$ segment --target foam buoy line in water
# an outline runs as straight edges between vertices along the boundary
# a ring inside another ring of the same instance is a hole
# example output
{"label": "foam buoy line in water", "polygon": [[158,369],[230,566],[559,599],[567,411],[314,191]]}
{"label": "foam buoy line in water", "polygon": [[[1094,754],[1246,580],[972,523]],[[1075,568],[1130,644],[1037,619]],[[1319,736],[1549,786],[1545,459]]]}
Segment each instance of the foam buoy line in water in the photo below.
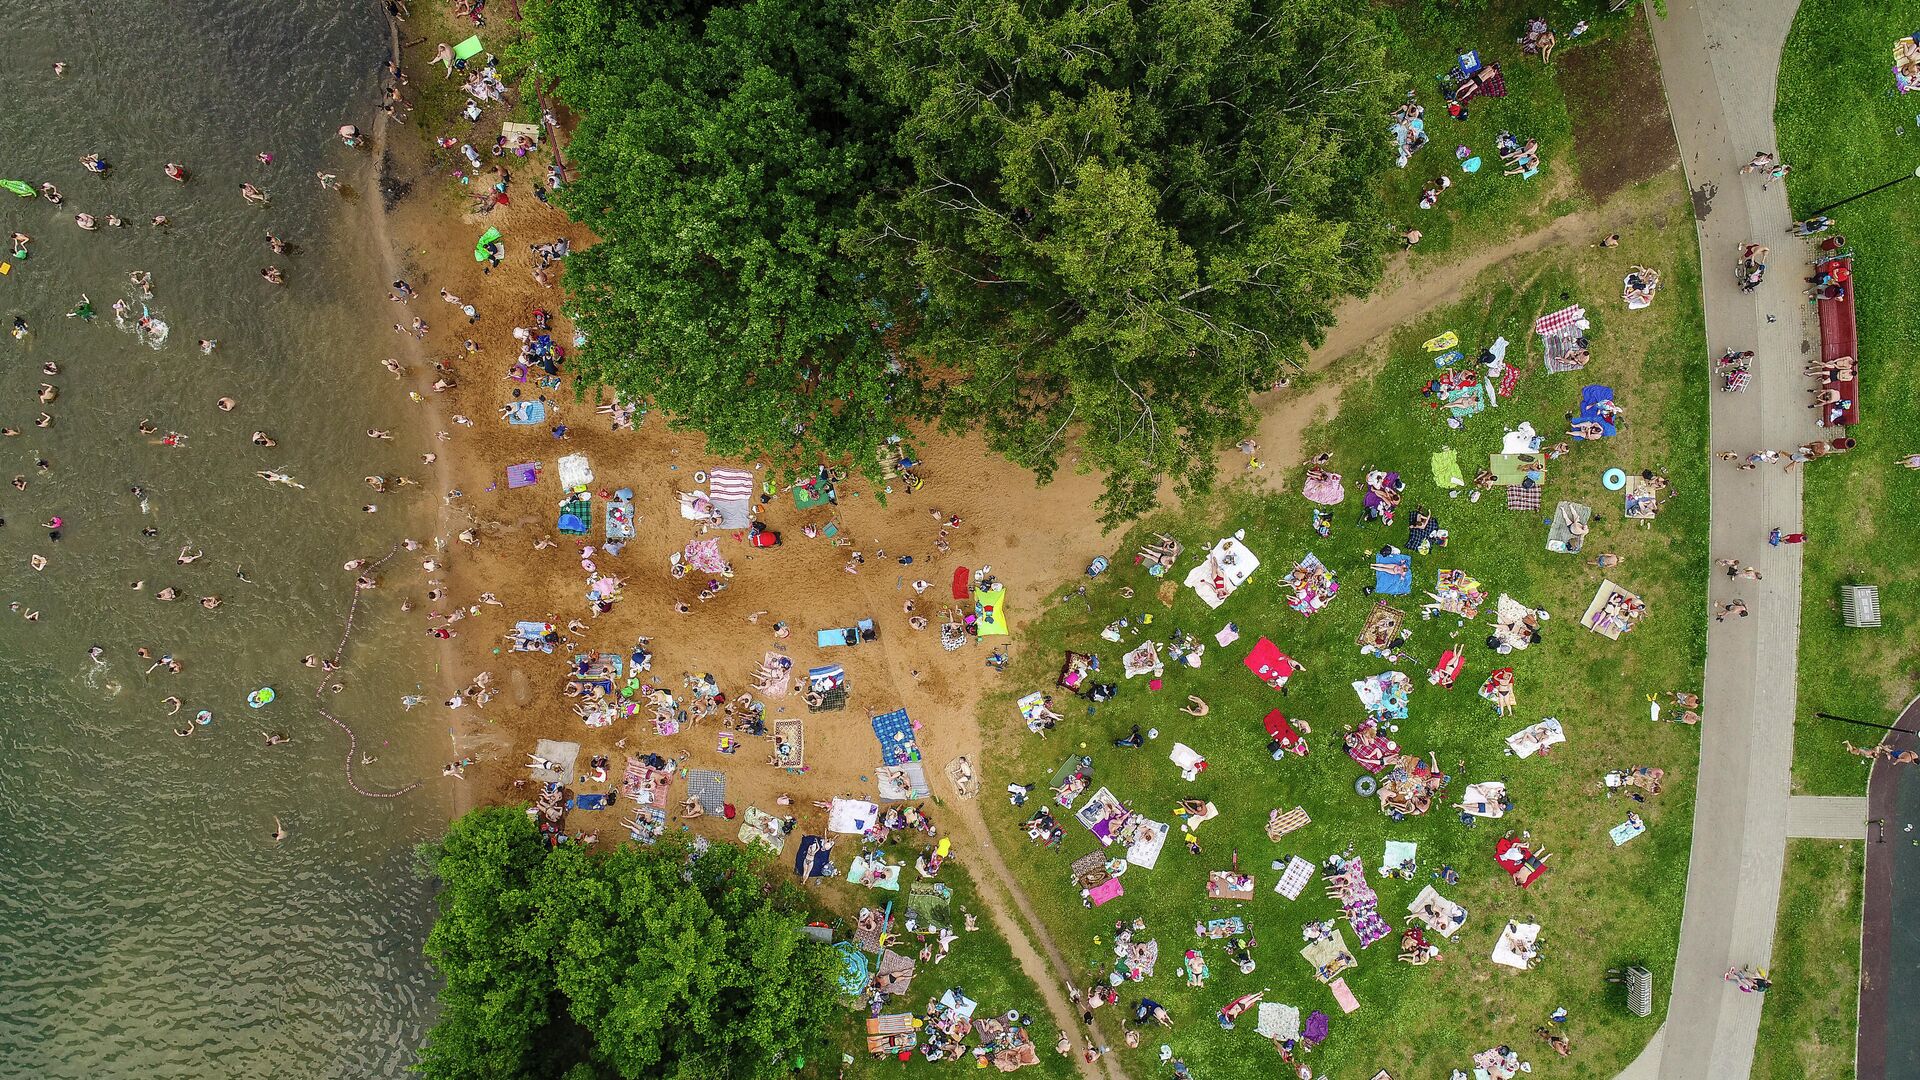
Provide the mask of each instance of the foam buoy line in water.
{"label": "foam buoy line in water", "polygon": [[273,701],[275,696],[275,691],[270,687],[263,687],[250,694],[247,700],[249,707],[257,709]]}
{"label": "foam buoy line in water", "polygon": [[1626,473],[1617,467],[1608,469],[1603,475],[1602,480],[1603,486],[1610,491],[1622,490],[1626,483]]}
{"label": "foam buoy line in water", "polygon": [[208,725],[212,722],[213,716],[212,711],[203,709],[198,712],[195,717],[195,722],[202,726]]}

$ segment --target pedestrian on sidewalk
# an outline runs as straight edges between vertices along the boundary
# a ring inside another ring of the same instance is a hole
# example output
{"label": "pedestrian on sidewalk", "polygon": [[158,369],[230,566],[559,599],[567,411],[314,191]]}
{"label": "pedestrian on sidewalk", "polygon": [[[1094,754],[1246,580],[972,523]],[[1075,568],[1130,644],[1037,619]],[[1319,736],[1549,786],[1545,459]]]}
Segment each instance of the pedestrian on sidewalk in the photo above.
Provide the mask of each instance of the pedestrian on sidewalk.
{"label": "pedestrian on sidewalk", "polygon": [[1738,599],[1721,606],[1715,616],[1716,621],[1723,622],[1730,615],[1736,615],[1743,618],[1748,616],[1749,612],[1744,600]]}
{"label": "pedestrian on sidewalk", "polygon": [[1772,152],[1756,151],[1751,161],[1740,168],[1740,174],[1746,174],[1763,170],[1770,170],[1775,163],[1775,156]]}

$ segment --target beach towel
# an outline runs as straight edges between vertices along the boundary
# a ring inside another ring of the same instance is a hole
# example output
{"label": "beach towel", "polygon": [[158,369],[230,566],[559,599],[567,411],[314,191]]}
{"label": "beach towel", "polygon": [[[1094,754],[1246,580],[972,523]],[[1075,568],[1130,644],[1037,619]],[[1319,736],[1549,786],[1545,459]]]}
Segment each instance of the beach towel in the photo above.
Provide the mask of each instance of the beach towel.
{"label": "beach towel", "polygon": [[1656,517],[1658,509],[1657,492],[1646,478],[1636,474],[1629,477],[1623,494],[1623,515],[1630,520],[1650,521]]}
{"label": "beach towel", "polygon": [[875,803],[866,801],[836,798],[831,801],[827,826],[829,832],[848,834],[863,834],[877,822],[880,807]]}
{"label": "beach towel", "polygon": [[803,878],[814,878],[830,876],[831,862],[831,851],[824,846],[825,842],[823,837],[815,835],[804,835],[794,859],[794,872]]}
{"label": "beach towel", "polygon": [[1593,509],[1587,505],[1563,500],[1558,503],[1552,516],[1545,546],[1547,551],[1568,554],[1578,554],[1584,547],[1585,533],[1575,534],[1569,523],[1576,522],[1583,526],[1590,524]]}
{"label": "beach towel", "polygon": [[1005,617],[1005,587],[998,587],[991,589],[979,589],[972,592],[976,618],[976,632],[978,637],[1004,636],[1009,632]]}
{"label": "beach towel", "polygon": [[1444,489],[1466,486],[1459,462],[1457,452],[1450,447],[1431,454],[1431,465],[1435,484]]}
{"label": "beach towel", "polygon": [[781,819],[756,807],[749,807],[742,813],[742,824],[737,835],[742,844],[760,844],[778,856],[784,849],[786,836]]}
{"label": "beach towel", "polygon": [[1609,836],[1616,848],[1647,831],[1644,820],[1623,822],[1609,830]]}
{"label": "beach towel", "polygon": [[587,488],[592,484],[594,476],[586,455],[572,454],[560,458],[556,464],[556,476],[564,490],[579,490]]}
{"label": "beach towel", "polygon": [[561,505],[556,521],[556,527],[559,532],[569,535],[587,535],[591,529],[592,513],[590,500],[582,498],[568,499]]}
{"label": "beach towel", "polygon": [[1375,568],[1375,593],[1382,595],[1405,595],[1411,592],[1411,556],[1402,553],[1391,555],[1380,555],[1374,561],[1379,564],[1385,564],[1400,567],[1402,572],[1394,573]]}
{"label": "beach towel", "polygon": [[968,600],[971,595],[971,575],[969,569],[963,566],[955,569],[952,578],[952,597],[956,600]]}
{"label": "beach towel", "polygon": [[1119,878],[1111,878],[1087,891],[1092,906],[1097,907],[1124,894],[1124,889]]}
{"label": "beach towel", "polygon": [[725,807],[726,777],[722,772],[697,769],[689,769],[685,771],[688,787],[688,796],[696,800],[704,810],[710,813],[722,813]]}
{"label": "beach towel", "polygon": [[1465,924],[1469,913],[1465,908],[1441,895],[1428,883],[1408,906],[1408,914],[1445,938],[1452,938]]}
{"label": "beach towel", "polygon": [[1385,844],[1381,872],[1388,873],[1399,870],[1404,863],[1412,862],[1417,859],[1418,843],[1395,840],[1387,840]]}
{"label": "beach towel", "polygon": [[1258,1006],[1256,1033],[1263,1037],[1271,1039],[1296,1039],[1300,1030],[1300,1013],[1297,1007],[1281,1003],[1263,1001]]}
{"label": "beach towel", "polygon": [[931,793],[922,762],[915,760],[896,766],[882,766],[876,770],[876,781],[881,799],[889,801],[902,801],[927,798]]}
{"label": "beach towel", "polygon": [[714,508],[719,514],[721,527],[729,529],[747,528],[750,522],[750,502],[753,492],[754,481],[752,473],[735,469],[714,469],[709,476],[709,495]]}
{"label": "beach towel", "polygon": [[1319,505],[1330,506],[1340,504],[1344,499],[1344,490],[1341,477],[1339,473],[1323,472],[1317,475],[1310,472],[1302,487],[1302,495],[1309,501]]}
{"label": "beach towel", "polygon": [[1510,510],[1537,512],[1542,508],[1542,495],[1540,486],[1528,487],[1517,485],[1507,488],[1506,506]]}
{"label": "beach towel", "polygon": [[508,488],[515,489],[530,486],[537,484],[540,466],[537,462],[509,465],[505,471]]}
{"label": "beach towel", "polygon": [[1298,668],[1295,662],[1266,637],[1262,636],[1242,663],[1271,688],[1279,689],[1284,687],[1290,677]]}
{"label": "beach towel", "polygon": [[1219,608],[1230,595],[1246,582],[1260,565],[1260,560],[1241,542],[1242,532],[1217,542],[1200,565],[1189,571],[1184,580],[1185,586],[1192,589],[1210,608]]}
{"label": "beach towel", "polygon": [[872,721],[872,729],[882,748],[882,763],[888,765],[902,765],[909,761],[919,761],[920,752],[915,741],[913,724],[906,710],[902,709],[875,716]]}
{"label": "beach towel", "polygon": [[1290,900],[1297,900],[1304,889],[1314,876],[1314,864],[1298,856],[1290,856],[1280,878],[1275,885],[1274,891]]}
{"label": "beach towel", "polygon": [[522,426],[538,425],[544,423],[547,412],[545,403],[537,400],[522,400],[511,403],[507,408],[506,418],[509,425]]}
{"label": "beach towel", "polygon": [[1127,825],[1130,834],[1126,858],[1128,863],[1146,869],[1153,869],[1169,833],[1168,825],[1138,815]]}
{"label": "beach towel", "polygon": [[1536,954],[1535,943],[1542,929],[1539,924],[1510,922],[1505,925],[1491,956],[1494,962],[1520,970],[1528,970],[1529,959]]}
{"label": "beach towel", "polygon": [[[1614,424],[1600,413],[1600,404],[1613,400],[1614,394],[1612,388],[1596,384],[1583,387],[1580,408],[1575,421],[1596,423],[1600,426],[1602,438],[1615,435],[1617,430]],[[1576,434],[1575,439],[1584,438]]]}
{"label": "beach towel", "polygon": [[1517,757],[1524,759],[1546,750],[1553,745],[1565,742],[1566,738],[1560,721],[1556,718],[1548,717],[1506,738],[1506,743]]}

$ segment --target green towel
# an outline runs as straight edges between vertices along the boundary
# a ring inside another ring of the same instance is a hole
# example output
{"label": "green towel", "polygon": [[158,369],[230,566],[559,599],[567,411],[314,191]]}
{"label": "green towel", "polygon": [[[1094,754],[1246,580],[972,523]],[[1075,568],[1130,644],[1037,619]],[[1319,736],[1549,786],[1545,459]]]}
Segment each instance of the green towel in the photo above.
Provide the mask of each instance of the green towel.
{"label": "green towel", "polygon": [[1444,489],[1464,486],[1465,483],[1456,452],[1450,448],[1431,454],[1431,466],[1436,485]]}

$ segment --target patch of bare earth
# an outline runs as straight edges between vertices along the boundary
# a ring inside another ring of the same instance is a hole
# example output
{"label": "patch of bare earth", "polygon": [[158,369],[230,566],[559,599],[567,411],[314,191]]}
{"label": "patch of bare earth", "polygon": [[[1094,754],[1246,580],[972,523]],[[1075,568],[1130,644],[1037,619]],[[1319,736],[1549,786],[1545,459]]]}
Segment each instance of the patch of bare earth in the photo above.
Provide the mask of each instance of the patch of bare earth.
{"label": "patch of bare earth", "polygon": [[1644,18],[1636,14],[1619,37],[1565,52],[1557,64],[1572,116],[1575,152],[1579,159],[1579,187],[1597,204],[1624,188],[1658,174],[1678,163],[1678,152],[1660,80],[1659,67]]}

